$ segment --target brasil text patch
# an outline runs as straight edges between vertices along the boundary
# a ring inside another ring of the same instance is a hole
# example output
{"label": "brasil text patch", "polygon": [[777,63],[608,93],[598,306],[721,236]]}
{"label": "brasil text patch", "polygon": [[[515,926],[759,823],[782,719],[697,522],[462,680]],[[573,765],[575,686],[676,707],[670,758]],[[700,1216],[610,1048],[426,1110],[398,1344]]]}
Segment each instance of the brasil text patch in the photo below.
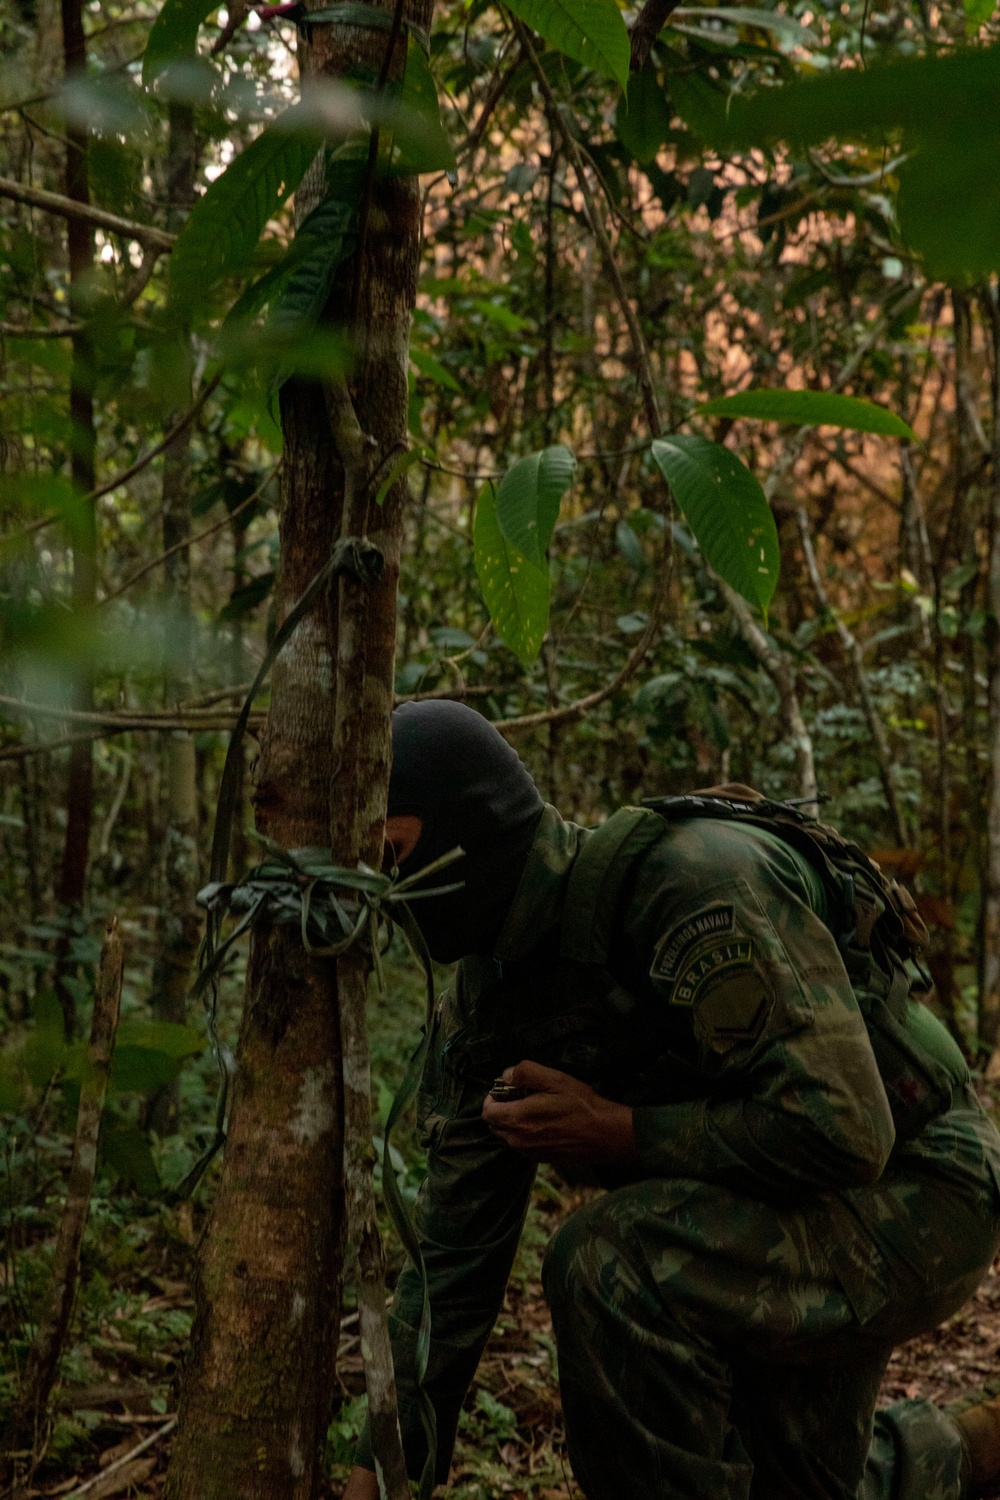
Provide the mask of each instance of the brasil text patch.
{"label": "brasil text patch", "polygon": [[752,968],[754,957],[754,941],[737,932],[733,904],[716,902],[686,918],[666,933],[657,945],[650,971],[650,977],[668,990],[670,1004],[693,1007],[704,987],[728,971]]}

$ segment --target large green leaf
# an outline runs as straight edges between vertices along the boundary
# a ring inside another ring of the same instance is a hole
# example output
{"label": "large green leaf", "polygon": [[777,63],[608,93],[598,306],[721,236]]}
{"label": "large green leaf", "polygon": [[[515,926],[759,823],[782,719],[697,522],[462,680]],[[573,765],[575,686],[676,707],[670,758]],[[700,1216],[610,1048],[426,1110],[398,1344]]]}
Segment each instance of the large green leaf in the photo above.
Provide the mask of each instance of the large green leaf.
{"label": "large green leaf", "polygon": [[517,552],[540,566],[545,566],[545,555],[558,514],[562,496],[574,480],[576,461],[571,451],[563,445],[554,445],[529,455],[515,463],[503,477],[496,492],[495,507],[497,523],[507,543]]}
{"label": "large green leaf", "polygon": [[203,299],[221,278],[247,266],[264,227],[298,185],[322,143],[313,132],[302,133],[279,120],[241,152],[195,204],[173,250],[170,263],[170,289],[173,302],[187,305]]}
{"label": "large green leaf", "polygon": [[149,33],[143,59],[142,75],[144,84],[149,88],[158,76],[173,62],[195,53],[199,27],[218,6],[220,0],[166,0]]}
{"label": "large green leaf", "polygon": [[781,563],[777,531],[771,510],[757,478],[727,448],[694,435],[676,435],[653,441],[651,452],[692,530],[709,565],[733,588],[765,615],[776,586]]}
{"label": "large green leaf", "polygon": [[616,131],[621,142],[638,162],[644,165],[654,158],[659,148],[668,138],[671,126],[671,110],[654,68],[648,63],[640,72],[630,77],[626,94],[621,97],[616,114]]}
{"label": "large green leaf", "polygon": [[523,664],[527,665],[537,658],[548,623],[550,595],[549,567],[526,557],[511,546],[502,533],[497,519],[494,487],[490,483],[481,491],[477,503],[474,528],[475,563],[482,593],[493,623],[501,637]]}
{"label": "large green leaf", "polygon": [[312,326],[321,314],[327,299],[335,270],[353,251],[355,239],[355,215],[363,187],[365,164],[356,159],[340,164],[340,169],[328,180],[330,195],[311,212],[298,228],[290,253],[291,267],[279,293],[271,299],[268,324],[271,333],[292,333]]}
{"label": "large green leaf", "polygon": [[411,37],[408,47],[406,69],[397,110],[390,114],[394,137],[393,172],[398,175],[415,175],[426,172],[455,171],[457,164],[453,149],[441,121],[437,88],[427,60],[420,45]]}
{"label": "large green leaf", "polygon": [[623,89],[628,86],[630,42],[623,18],[615,0],[507,0],[508,7],[524,22],[560,51],[600,73],[617,81]]}
{"label": "large green leaf", "polygon": [[697,413],[712,416],[741,417],[790,423],[832,426],[867,432],[916,439],[910,426],[894,413],[871,402],[835,393],[784,389],[750,390],[708,402],[696,408]]}

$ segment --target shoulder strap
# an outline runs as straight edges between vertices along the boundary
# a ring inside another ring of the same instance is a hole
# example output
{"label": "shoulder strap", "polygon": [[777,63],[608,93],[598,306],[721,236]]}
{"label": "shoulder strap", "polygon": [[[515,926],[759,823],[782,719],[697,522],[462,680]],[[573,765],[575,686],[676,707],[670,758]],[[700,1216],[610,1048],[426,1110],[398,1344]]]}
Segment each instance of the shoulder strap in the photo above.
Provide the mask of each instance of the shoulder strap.
{"label": "shoulder strap", "polygon": [[561,924],[560,953],[563,958],[589,964],[606,965],[611,948],[619,895],[625,880],[636,860],[664,836],[663,818],[648,808],[624,807],[594,831],[583,844],[571,871]]}

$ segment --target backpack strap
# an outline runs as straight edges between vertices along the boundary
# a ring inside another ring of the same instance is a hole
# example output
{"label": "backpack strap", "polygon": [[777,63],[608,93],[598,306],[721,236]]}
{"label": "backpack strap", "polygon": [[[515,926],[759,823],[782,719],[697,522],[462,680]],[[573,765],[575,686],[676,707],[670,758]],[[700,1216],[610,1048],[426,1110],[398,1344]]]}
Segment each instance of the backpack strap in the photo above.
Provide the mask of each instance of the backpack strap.
{"label": "backpack strap", "polygon": [[615,933],[617,910],[623,886],[636,860],[664,836],[663,818],[648,808],[624,807],[594,831],[582,846],[570,874],[560,932],[560,954],[564,959],[600,966],[607,964]]}

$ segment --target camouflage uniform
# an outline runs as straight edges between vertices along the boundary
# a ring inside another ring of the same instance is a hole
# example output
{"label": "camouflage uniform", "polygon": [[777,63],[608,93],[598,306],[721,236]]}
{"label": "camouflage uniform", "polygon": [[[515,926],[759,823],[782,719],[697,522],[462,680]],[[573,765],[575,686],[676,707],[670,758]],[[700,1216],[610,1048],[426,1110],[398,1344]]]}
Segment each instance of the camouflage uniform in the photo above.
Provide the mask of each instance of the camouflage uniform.
{"label": "camouflage uniform", "polygon": [[[426,1385],[439,1417],[438,1481],[447,1477],[458,1412],[499,1310],[526,1211],[535,1168],[490,1134],[479,1116],[490,1081],[502,1067],[527,1057],[589,1081],[604,1095],[632,1104],[641,1165],[631,1181],[618,1180],[562,1226],[545,1257],[544,1282],[555,1325],[569,1446],[577,1478],[591,1500],[855,1497],[871,1500],[956,1500],[963,1458],[955,1430],[929,1403],[903,1403],[872,1424],[876,1395],[892,1346],[948,1317],[973,1292],[1000,1244],[1000,1138],[975,1099],[957,1048],[922,1007],[919,1023],[955,1076],[954,1106],[910,1141],[899,1142],[862,1016],[829,928],[825,884],[808,861],[771,833],[708,819],[662,825],[644,851],[623,850],[617,899],[575,899],[571,884],[590,836],[547,808],[495,955],[464,960],[454,992],[440,1001],[420,1105],[430,1164],[417,1215],[432,1291],[432,1345]],[[410,1471],[418,1475],[425,1449],[411,1372],[421,1289],[411,1269],[402,1275],[391,1312],[402,1421]],[[608,957],[604,970],[586,962],[595,946]]]}

